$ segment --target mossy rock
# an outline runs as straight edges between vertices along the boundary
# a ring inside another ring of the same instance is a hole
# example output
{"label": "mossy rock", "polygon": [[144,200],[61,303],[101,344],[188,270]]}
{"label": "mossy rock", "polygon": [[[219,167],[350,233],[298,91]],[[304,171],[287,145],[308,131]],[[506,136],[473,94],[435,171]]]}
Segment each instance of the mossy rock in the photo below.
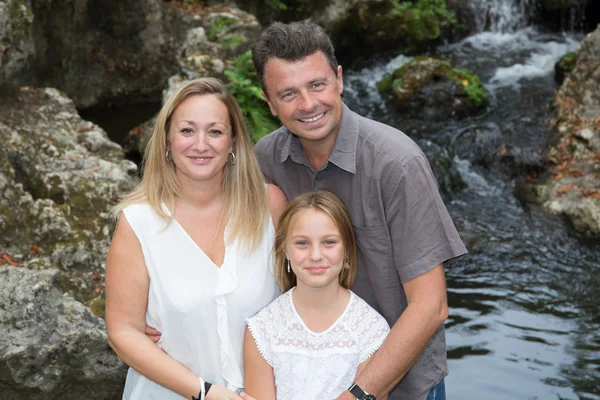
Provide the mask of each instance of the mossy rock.
{"label": "mossy rock", "polygon": [[479,111],[488,104],[487,93],[478,76],[469,70],[453,68],[449,62],[431,57],[419,56],[397,69],[390,75],[378,82],[378,88],[383,93],[390,93],[394,103],[398,109],[416,117],[442,119],[470,115]]}
{"label": "mossy rock", "polygon": [[574,52],[569,52],[564,54],[555,65],[555,78],[558,84],[562,84],[565,78],[575,67],[577,60],[577,56]]}

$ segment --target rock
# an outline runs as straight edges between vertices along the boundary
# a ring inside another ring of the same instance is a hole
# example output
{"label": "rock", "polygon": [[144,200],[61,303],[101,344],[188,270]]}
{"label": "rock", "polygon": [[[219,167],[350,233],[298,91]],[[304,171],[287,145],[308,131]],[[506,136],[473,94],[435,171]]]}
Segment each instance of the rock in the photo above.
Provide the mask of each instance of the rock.
{"label": "rock", "polygon": [[[258,36],[263,29],[254,16],[234,7],[210,6],[189,10],[183,20],[190,19],[202,21],[202,26],[193,27],[189,29],[185,35],[185,40],[180,48],[176,62],[179,67],[178,71],[167,80],[167,88],[163,90],[162,97],[163,103],[184,84],[196,78],[203,77],[215,77],[231,84],[231,79],[226,75],[226,71],[235,69],[235,63],[249,51],[250,45]],[[125,141],[124,146],[127,153],[134,153],[143,154],[153,131],[157,115],[130,131]],[[266,103],[260,99],[256,99],[256,105],[244,105],[255,110],[266,107]],[[252,69],[250,58],[246,57]],[[252,78],[247,75],[243,78]],[[258,82],[254,83],[258,88]]]}
{"label": "rock", "polygon": [[31,27],[34,17],[24,0],[9,0],[0,2],[0,86],[12,84],[22,78],[22,71],[27,69],[32,58],[35,53],[35,48],[31,33]]}
{"label": "rock", "polygon": [[450,118],[459,118],[476,113],[483,107],[487,105],[487,94],[478,77],[470,71],[452,68],[448,62],[429,57],[417,57],[396,70],[389,76],[379,82],[378,87],[382,92],[390,92],[394,103],[399,110],[413,117],[428,119],[442,120]]}
{"label": "rock", "polygon": [[104,321],[92,314],[88,308],[57,290],[53,284],[61,273],[55,269],[31,270],[25,267],[0,266],[0,305],[0,334],[2,341],[0,348],[0,391],[4,400],[29,399],[33,400],[52,399],[77,400],[82,399],[116,399],[121,397],[126,370],[125,366],[108,346],[106,329]]}
{"label": "rock", "polygon": [[576,65],[566,77],[558,92],[555,100],[556,112],[555,137],[549,147],[546,156],[550,164],[550,168],[537,184],[538,188],[532,191],[540,195],[536,198],[549,213],[565,215],[579,234],[588,237],[600,237],[600,27],[585,38],[576,53]]}
{"label": "rock", "polygon": [[109,140],[104,131],[79,117],[72,101],[57,90],[24,87],[0,98],[0,139],[4,145],[0,147],[0,232],[0,248],[6,253],[24,255],[20,262],[39,255],[29,251],[35,245],[40,251],[45,264],[58,268],[65,273],[62,288],[84,303],[102,296],[103,290],[101,279],[113,224],[109,215],[111,208],[124,193],[132,189],[138,181],[132,176],[138,171],[134,163],[124,159],[122,148]]}
{"label": "rock", "polygon": [[576,61],[577,61],[575,53],[571,53],[569,52],[562,56],[559,60],[555,65],[555,80],[561,85],[567,75],[571,72],[575,66]]}

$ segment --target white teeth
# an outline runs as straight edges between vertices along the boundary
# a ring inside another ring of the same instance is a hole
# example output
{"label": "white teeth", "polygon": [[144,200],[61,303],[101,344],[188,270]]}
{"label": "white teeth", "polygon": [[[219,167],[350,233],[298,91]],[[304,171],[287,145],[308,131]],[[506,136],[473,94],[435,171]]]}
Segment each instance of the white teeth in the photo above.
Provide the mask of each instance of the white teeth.
{"label": "white teeth", "polygon": [[306,119],[299,119],[303,122],[312,122],[316,121],[321,118],[323,117],[324,113],[322,113],[312,118]]}

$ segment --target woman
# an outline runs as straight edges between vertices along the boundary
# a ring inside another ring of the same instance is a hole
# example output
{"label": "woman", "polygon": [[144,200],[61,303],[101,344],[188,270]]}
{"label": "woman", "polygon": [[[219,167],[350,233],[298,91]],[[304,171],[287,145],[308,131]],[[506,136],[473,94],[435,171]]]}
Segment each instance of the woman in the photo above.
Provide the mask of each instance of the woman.
{"label": "woman", "polygon": [[[277,221],[286,203],[283,193],[276,186],[266,185],[259,168],[241,111],[231,95],[216,78],[203,78],[186,83],[166,102],[158,116],[153,135],[146,150],[144,176],[139,186],[115,208],[120,217],[106,261],[106,320],[110,345],[129,367],[123,399],[174,399],[204,397],[204,381],[212,383],[206,395],[206,400],[241,399],[235,392],[243,387],[242,350],[245,320],[269,303],[279,294],[274,278],[271,251],[274,235],[273,221]],[[157,345],[143,333],[147,323],[163,333]]]}

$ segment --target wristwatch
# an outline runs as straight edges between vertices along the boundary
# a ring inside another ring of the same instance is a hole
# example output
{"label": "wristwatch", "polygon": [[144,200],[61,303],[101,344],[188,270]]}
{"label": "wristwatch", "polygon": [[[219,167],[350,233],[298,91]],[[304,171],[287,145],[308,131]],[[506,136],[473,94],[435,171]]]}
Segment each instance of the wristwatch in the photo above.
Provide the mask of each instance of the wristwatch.
{"label": "wristwatch", "polygon": [[376,400],[376,397],[360,388],[355,382],[354,384],[347,390],[351,392],[353,396],[357,398],[359,400]]}

